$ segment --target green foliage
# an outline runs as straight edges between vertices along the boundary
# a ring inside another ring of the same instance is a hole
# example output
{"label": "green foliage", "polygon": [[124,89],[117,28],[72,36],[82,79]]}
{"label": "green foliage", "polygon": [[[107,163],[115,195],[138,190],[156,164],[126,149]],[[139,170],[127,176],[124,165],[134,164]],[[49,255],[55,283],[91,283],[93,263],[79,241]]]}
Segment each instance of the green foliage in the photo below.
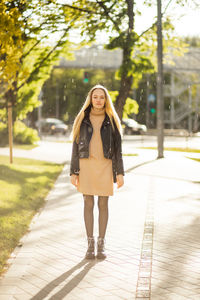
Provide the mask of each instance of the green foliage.
{"label": "green foliage", "polygon": [[8,132],[6,124],[2,122],[0,122],[0,146],[5,146],[8,142]]}
{"label": "green foliage", "polygon": [[[1,18],[0,25],[0,86],[1,84],[0,93],[0,99],[2,99],[2,95],[9,89],[11,88],[16,79],[18,73],[20,69],[20,58],[22,54],[24,43],[22,38],[23,30],[23,23],[20,17],[21,13],[20,12],[19,7],[15,7],[15,5],[9,7],[8,1],[4,0],[1,0],[0,5],[0,14]],[[23,1],[18,1],[21,6]]]}
{"label": "green foliage", "polygon": [[17,121],[14,123],[13,130],[13,134],[14,142],[20,144],[33,144],[38,141],[39,141],[38,132],[35,130],[26,126],[23,122],[19,121]]}
{"label": "green foliage", "polygon": [[[134,100],[129,97],[126,100],[125,104],[123,108],[123,118],[128,118],[129,115],[134,114],[138,114],[139,110],[139,106],[136,100]],[[111,97],[113,103],[115,103],[117,97],[119,93],[118,91],[109,91],[109,93]]]}
{"label": "green foliage", "polygon": [[82,36],[87,42],[96,40],[99,31],[104,31],[107,33],[113,32],[115,35],[116,29],[124,31],[124,23],[126,19],[127,8],[124,0],[112,1],[108,0],[102,1],[80,0],[82,1],[76,0],[72,0],[70,5],[66,4],[64,6],[66,16],[66,20],[69,20],[74,15],[76,20],[73,25],[73,26],[78,29]]}
{"label": "green foliage", "polygon": [[119,93],[118,91],[110,91],[109,89],[109,93],[113,103],[115,103],[117,97]]}
{"label": "green foliage", "polygon": [[[53,0],[47,1],[36,0],[26,1],[22,0],[10,1],[2,0],[0,6],[1,19],[0,30],[0,38],[1,42],[0,55],[0,73],[2,80],[2,84],[0,90],[0,100],[3,104],[0,106],[5,108],[6,102],[11,101],[15,106],[13,112],[14,119],[21,119],[25,118],[26,114],[39,105],[38,96],[43,85],[50,75],[53,66],[58,63],[60,55],[70,57],[69,49],[68,34],[71,29],[76,30],[81,33],[82,39],[80,45],[93,42],[98,39],[99,32],[105,32],[105,45],[107,49],[121,48],[123,53],[123,59],[121,67],[116,74],[116,78],[120,80],[121,90],[119,86],[121,100],[124,105],[127,95],[122,89],[125,85],[129,92],[131,88],[136,87],[141,79],[144,73],[151,73],[155,69],[157,64],[156,55],[156,24],[154,24],[142,34],[138,35],[134,28],[134,14],[141,15],[139,11],[134,12],[135,6],[133,0],[128,1],[118,0],[120,1],[108,0],[101,1],[81,0],[82,1],[74,0],[69,4],[62,4],[58,1]],[[165,58],[169,61],[172,55],[183,55],[186,47],[185,43],[174,37],[172,21],[163,15],[163,29]],[[73,103],[71,107],[68,107],[74,114],[80,105],[79,101]],[[5,118],[5,110],[0,112],[0,117]],[[188,0],[176,0],[181,3],[188,3]],[[150,0],[145,1],[147,5],[153,5]],[[82,96],[77,91],[75,98]],[[88,87],[94,82],[90,80]],[[80,83],[81,89],[85,89]]]}
{"label": "green foliage", "polygon": [[2,108],[1,110],[0,108],[0,120],[4,122],[6,122],[7,118],[7,109],[6,108]]}
{"label": "green foliage", "polygon": [[[24,59],[23,67],[29,77],[25,84],[21,87],[18,93],[18,101],[17,105],[15,109],[17,115],[19,119],[24,119],[27,113],[32,111],[36,107],[40,104],[38,97],[42,87],[44,83],[49,77],[54,66],[59,63],[59,59],[61,54],[65,51],[65,57],[67,57],[67,51],[66,47],[68,44],[65,40],[65,44],[62,50],[55,50],[47,59],[46,56],[51,50],[50,46],[42,47],[38,47],[32,52],[32,56]],[[42,59],[46,59],[39,68],[38,65]],[[69,55],[68,59],[72,56]],[[64,44],[63,40],[61,44]]]}
{"label": "green foliage", "polygon": [[[119,0],[119,1],[110,0],[100,1],[80,0],[82,1],[75,0],[71,2],[71,4],[65,6],[65,13],[69,15],[74,13],[77,17],[75,24],[75,27],[79,29],[84,39],[91,42],[98,39],[99,32],[105,32],[105,48],[112,50],[118,48],[122,49],[122,65],[116,73],[116,79],[120,81],[119,95],[116,102],[116,108],[119,115],[121,118],[123,106],[132,88],[137,88],[140,81],[145,73],[153,73],[157,68],[157,58],[156,54],[157,46],[157,33],[156,22],[139,35],[134,29],[135,15],[141,16],[143,13],[135,9],[136,4],[134,0],[126,1]],[[180,39],[174,36],[174,29],[171,18],[164,14],[163,17],[163,40],[164,62],[170,61],[173,55],[183,55],[187,50],[187,45]],[[152,2],[152,1],[147,0],[143,2],[148,6],[156,5],[156,1]],[[177,0],[177,3],[188,3],[188,0]],[[166,9],[170,2],[170,0],[166,5]]]}
{"label": "green foliage", "polygon": [[[0,49],[0,58],[3,54],[7,58],[11,57],[12,61],[9,64],[9,59],[5,59],[7,66],[0,64],[0,71],[4,70],[7,77],[2,77],[4,81],[3,89],[1,89],[0,101],[2,102],[1,108],[6,106],[8,101],[13,103],[13,116],[14,120],[18,118],[22,119],[26,117],[26,114],[39,105],[38,96],[43,85],[49,76],[53,66],[59,62],[59,56],[61,55],[70,57],[68,49],[69,45],[67,37],[71,21],[73,24],[73,18],[67,24],[65,21],[65,16],[62,5],[53,0],[49,1],[32,0],[28,1],[20,0],[12,1],[12,5],[9,1],[4,0],[0,7],[0,12],[6,11],[5,17],[1,23],[2,35],[8,36],[7,31],[11,37],[7,39],[7,43],[4,47]],[[9,44],[10,39],[15,41]],[[8,28],[6,22],[10,24]],[[12,80],[8,80],[10,77]]]}
{"label": "green foliage", "polygon": [[[13,142],[17,144],[27,144],[31,145],[39,141],[38,132],[35,130],[26,126],[24,123],[18,120],[18,121],[15,122],[13,128]],[[0,146],[4,146],[8,145],[8,129],[6,124],[2,122],[0,122]]]}
{"label": "green foliage", "polygon": [[129,35],[129,37],[127,34],[127,32],[122,32],[116,37],[110,37],[110,41],[109,42],[105,47],[107,49],[112,50],[118,48],[122,48],[127,47],[127,36],[128,36],[128,45],[131,47],[135,42],[139,40],[139,37],[136,32],[132,31]]}
{"label": "green foliage", "polygon": [[126,100],[124,107],[123,114],[123,118],[127,118],[130,116],[128,115],[134,114],[138,114],[139,110],[139,106],[136,100],[134,100],[128,97]]}
{"label": "green foliage", "polygon": [[2,131],[6,129],[6,124],[2,122],[0,122],[0,131]]}
{"label": "green foliage", "polygon": [[137,88],[139,81],[141,80],[144,73],[153,73],[155,69],[152,61],[151,58],[144,56],[146,55],[141,54],[137,54],[135,57],[127,59],[127,62],[121,65],[121,66],[117,72],[116,70],[116,79],[120,80],[120,77],[121,79],[125,73],[128,77],[132,76],[133,78],[133,82],[132,87]]}

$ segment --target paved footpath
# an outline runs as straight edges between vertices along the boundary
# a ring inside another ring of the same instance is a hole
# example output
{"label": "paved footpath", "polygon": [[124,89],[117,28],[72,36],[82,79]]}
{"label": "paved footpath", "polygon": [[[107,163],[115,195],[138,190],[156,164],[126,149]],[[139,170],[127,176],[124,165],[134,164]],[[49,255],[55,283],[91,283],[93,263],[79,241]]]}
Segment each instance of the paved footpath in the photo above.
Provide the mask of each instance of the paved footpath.
{"label": "paved footpath", "polygon": [[[23,300],[30,299],[34,300],[51,299],[57,300],[66,299],[72,300],[91,299],[115,300],[119,299],[186,300],[200,300],[200,167],[200,163],[180,156],[171,154],[162,159],[155,160],[155,152],[150,151],[146,157],[131,157],[125,156],[125,185],[122,189],[116,190],[114,197],[110,197],[109,204],[110,213],[106,239],[107,258],[103,261],[97,260],[90,261],[84,259],[86,244],[83,216],[83,201],[80,194],[70,185],[67,164],[58,179],[53,190],[48,195],[45,207],[36,215],[31,224],[29,233],[23,237],[19,246],[15,250],[10,260],[10,267],[6,273],[0,280],[0,300],[15,299]],[[95,234],[97,237],[97,223],[98,213],[95,205]]]}

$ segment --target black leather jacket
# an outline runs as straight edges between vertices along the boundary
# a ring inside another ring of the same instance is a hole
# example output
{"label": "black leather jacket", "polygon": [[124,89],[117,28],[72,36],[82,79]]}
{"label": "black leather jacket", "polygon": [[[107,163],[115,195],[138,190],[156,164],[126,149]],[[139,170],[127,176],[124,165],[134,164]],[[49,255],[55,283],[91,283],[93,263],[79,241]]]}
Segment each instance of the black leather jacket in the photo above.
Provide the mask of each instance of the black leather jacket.
{"label": "black leather jacket", "polygon": [[[121,140],[121,136],[113,119],[114,127],[114,131],[111,122],[107,114],[106,114],[103,122],[101,128],[101,135],[103,147],[104,157],[108,159],[112,159],[113,179],[116,183],[116,175],[120,174],[124,175],[124,170],[122,156]],[[92,125],[89,118],[89,114],[92,107],[89,106],[85,112],[85,116],[81,124],[80,131],[80,135],[79,142],[73,141],[72,152],[70,171],[70,175],[74,174],[78,175],[80,170],[79,165],[79,159],[84,158],[89,158],[89,144],[92,136],[93,130]]]}

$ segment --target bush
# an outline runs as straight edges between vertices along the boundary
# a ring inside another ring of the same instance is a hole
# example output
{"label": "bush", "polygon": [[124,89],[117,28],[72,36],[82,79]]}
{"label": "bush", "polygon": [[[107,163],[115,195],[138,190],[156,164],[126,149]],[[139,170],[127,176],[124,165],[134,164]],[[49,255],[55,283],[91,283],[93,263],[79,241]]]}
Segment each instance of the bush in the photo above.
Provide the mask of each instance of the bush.
{"label": "bush", "polygon": [[24,123],[20,121],[16,121],[14,124],[13,133],[13,138],[15,143],[22,144],[33,144],[39,140],[38,132],[34,129],[27,127]]}
{"label": "bush", "polygon": [[2,122],[0,122],[0,146],[4,146],[8,143],[8,139],[7,128],[6,124]]}
{"label": "bush", "polygon": [[[19,144],[33,144],[38,141],[39,141],[39,137],[37,131],[31,128],[27,127],[24,123],[20,121],[16,121],[14,124],[13,131],[13,139],[14,143]],[[4,146],[8,145],[8,132],[6,124],[2,122],[0,122],[0,146]]]}

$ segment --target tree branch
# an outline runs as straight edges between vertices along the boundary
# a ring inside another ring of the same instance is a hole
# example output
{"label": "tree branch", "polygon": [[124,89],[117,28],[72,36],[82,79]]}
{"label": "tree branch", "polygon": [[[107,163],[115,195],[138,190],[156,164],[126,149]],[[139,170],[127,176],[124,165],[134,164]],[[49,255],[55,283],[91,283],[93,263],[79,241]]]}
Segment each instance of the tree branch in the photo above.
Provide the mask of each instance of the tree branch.
{"label": "tree branch", "polygon": [[152,29],[153,29],[153,28],[157,23],[157,21],[155,22],[148,28],[139,35],[139,37],[141,37],[147,32]]}
{"label": "tree branch", "polygon": [[72,9],[84,12],[86,12],[92,14],[90,13],[95,13],[95,12],[90,10],[81,8],[67,4],[64,4],[63,7],[68,7]]}
{"label": "tree branch", "polygon": [[109,9],[111,10],[115,5],[118,1],[115,1],[111,6]]}
{"label": "tree branch", "polygon": [[56,49],[57,48],[59,47],[63,40],[63,39],[69,30],[70,30],[71,26],[70,26],[66,29],[65,29],[64,33],[57,43],[49,52],[45,57],[45,58],[41,60],[41,61],[31,73],[27,79],[16,89],[17,91],[25,85],[25,84],[30,82],[35,74],[37,73],[44,63]]}
{"label": "tree branch", "polygon": [[[23,54],[21,58],[22,60],[27,56],[28,56],[33,49],[42,41],[40,40],[38,40],[27,52]],[[47,36],[47,35],[46,34],[46,36]]]}
{"label": "tree branch", "polygon": [[164,10],[163,11],[162,16],[165,14],[169,6],[172,1],[173,0],[169,0],[169,1]]}
{"label": "tree branch", "polygon": [[115,27],[118,32],[120,31],[120,29],[118,25],[112,18],[109,13],[107,8],[104,4],[104,2],[100,1],[97,0],[98,1],[96,1],[98,5],[99,3],[99,6],[103,8],[106,16],[111,20]]}
{"label": "tree branch", "polygon": [[[36,41],[36,42],[27,52],[22,55],[22,59],[23,59],[28,55],[30,54],[32,50],[34,50],[35,47],[43,40],[50,35],[48,34],[47,34],[40,39],[41,40]],[[50,33],[52,33],[60,31],[64,31],[62,30],[55,30]]]}

